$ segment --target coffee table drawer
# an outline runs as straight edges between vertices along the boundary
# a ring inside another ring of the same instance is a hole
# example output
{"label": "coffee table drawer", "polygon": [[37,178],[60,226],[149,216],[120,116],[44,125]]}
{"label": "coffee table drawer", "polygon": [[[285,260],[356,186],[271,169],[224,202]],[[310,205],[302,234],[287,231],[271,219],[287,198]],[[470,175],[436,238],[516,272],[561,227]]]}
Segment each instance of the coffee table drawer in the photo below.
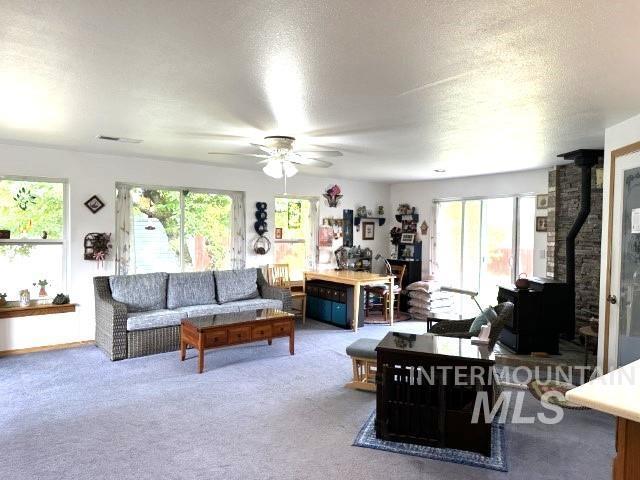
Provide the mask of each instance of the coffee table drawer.
{"label": "coffee table drawer", "polygon": [[222,329],[218,330],[210,331],[205,333],[204,343],[206,348],[226,345],[228,338],[226,329]]}
{"label": "coffee table drawer", "polygon": [[272,330],[271,325],[264,325],[252,327],[252,332],[251,336],[252,340],[258,340],[267,339],[272,337]]}
{"label": "coffee table drawer", "polygon": [[291,326],[290,322],[278,322],[273,324],[272,330],[273,332],[273,336],[287,336],[289,335],[291,330]]}
{"label": "coffee table drawer", "polygon": [[247,342],[251,340],[251,327],[247,326],[248,327],[244,327],[228,328],[228,344],[231,344]]}

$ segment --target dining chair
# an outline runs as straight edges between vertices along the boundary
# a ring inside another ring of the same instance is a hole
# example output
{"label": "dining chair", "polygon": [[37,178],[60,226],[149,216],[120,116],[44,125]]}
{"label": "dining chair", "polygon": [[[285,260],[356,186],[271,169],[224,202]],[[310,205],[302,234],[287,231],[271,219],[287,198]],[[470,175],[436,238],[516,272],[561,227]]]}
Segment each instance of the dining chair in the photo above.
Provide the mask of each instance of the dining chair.
{"label": "dining chair", "polygon": [[306,304],[306,294],[303,290],[301,291],[299,285],[294,285],[290,279],[289,266],[288,264],[272,264],[267,266],[267,280],[270,285],[289,288],[291,292],[292,300],[300,300],[300,308],[299,312],[302,319],[302,323],[305,324]]}

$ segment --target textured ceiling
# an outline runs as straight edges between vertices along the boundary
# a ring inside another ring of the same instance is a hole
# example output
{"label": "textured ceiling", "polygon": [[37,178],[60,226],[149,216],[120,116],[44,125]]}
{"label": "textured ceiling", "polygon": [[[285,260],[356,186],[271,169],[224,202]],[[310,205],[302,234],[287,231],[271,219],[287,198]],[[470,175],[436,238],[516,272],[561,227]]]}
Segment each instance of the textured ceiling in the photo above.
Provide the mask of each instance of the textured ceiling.
{"label": "textured ceiling", "polygon": [[[163,157],[256,169],[256,158],[209,156],[207,151],[258,152],[236,136],[257,140],[267,134],[293,135],[306,145],[344,150],[329,170],[305,169],[308,173],[386,181],[448,177],[537,168],[557,163],[556,154],[575,149],[603,147],[604,128],[640,112],[640,1],[618,1],[413,1],[367,0],[283,1],[164,1],[59,1],[0,0],[0,140],[125,155]],[[115,144],[96,140],[98,134],[144,139],[142,144]]]}

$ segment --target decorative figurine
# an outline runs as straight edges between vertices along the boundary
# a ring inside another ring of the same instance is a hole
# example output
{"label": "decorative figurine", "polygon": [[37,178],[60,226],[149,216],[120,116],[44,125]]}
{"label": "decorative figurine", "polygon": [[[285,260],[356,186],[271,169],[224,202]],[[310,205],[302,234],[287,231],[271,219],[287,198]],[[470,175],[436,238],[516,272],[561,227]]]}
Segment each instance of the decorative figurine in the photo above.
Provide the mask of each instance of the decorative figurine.
{"label": "decorative figurine", "polygon": [[24,289],[19,291],[19,298],[20,306],[22,307],[26,307],[30,305],[30,293],[28,289]]}
{"label": "decorative figurine", "polygon": [[48,286],[48,281],[45,279],[41,280],[37,280],[39,281],[37,283],[33,283],[33,287],[38,286],[40,287],[39,293],[39,297],[47,297],[46,287]]}

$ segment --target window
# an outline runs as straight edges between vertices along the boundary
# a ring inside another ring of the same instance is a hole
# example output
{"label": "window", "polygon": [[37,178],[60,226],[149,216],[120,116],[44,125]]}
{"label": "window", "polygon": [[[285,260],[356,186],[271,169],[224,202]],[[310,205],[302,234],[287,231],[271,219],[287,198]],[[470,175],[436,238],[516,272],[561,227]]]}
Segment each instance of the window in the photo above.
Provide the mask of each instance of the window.
{"label": "window", "polygon": [[[129,258],[128,273],[144,273],[162,271],[171,272],[231,269],[232,265],[233,202],[231,194],[225,192],[207,191],[196,191],[172,189],[122,186],[118,186],[129,190],[130,205]],[[126,240],[119,237],[118,241]]]}
{"label": "window", "polygon": [[41,292],[37,282],[44,280],[47,282],[46,291],[48,295],[66,291],[65,246],[65,204],[66,190],[64,181],[47,181],[32,179],[6,179],[0,179],[0,230],[9,230],[11,239],[0,239],[0,293],[7,293],[7,301],[15,301],[19,299],[19,290],[30,289],[31,298],[37,298]]}
{"label": "window", "polygon": [[317,224],[316,217],[317,203],[306,198],[276,197],[275,202],[275,227],[278,231],[275,236],[274,262],[280,264],[289,264],[290,280],[302,280],[304,270],[312,268],[315,264],[316,247],[315,236],[315,230],[313,226]]}
{"label": "window", "polygon": [[436,202],[436,257],[435,262],[440,280],[443,285],[477,291],[482,302],[490,304],[495,303],[497,292],[496,285],[512,283],[518,272],[533,273],[534,236],[535,220],[535,197],[531,196],[443,201]]}

